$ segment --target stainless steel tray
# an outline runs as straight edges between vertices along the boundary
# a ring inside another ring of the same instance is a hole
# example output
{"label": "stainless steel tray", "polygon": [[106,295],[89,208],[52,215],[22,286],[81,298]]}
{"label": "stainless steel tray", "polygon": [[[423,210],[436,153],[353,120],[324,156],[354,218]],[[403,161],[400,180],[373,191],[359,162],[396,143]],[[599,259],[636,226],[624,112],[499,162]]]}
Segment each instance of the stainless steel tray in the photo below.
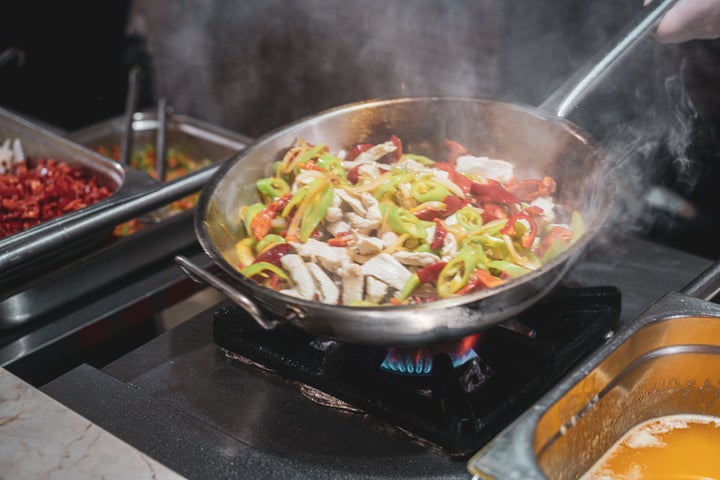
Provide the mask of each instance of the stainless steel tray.
{"label": "stainless steel tray", "polygon": [[[245,148],[253,140],[249,137],[185,116],[171,113],[167,118],[166,130],[167,138],[167,146],[177,148],[189,155],[198,158],[208,158],[212,160],[225,159],[231,154]],[[68,134],[68,138],[77,143],[92,149],[99,147],[109,148],[120,143],[124,134],[125,122],[124,117],[117,117]],[[133,116],[132,127],[133,131],[132,144],[136,146],[155,142],[157,132],[160,127],[157,114],[150,112],[136,112]]]}
{"label": "stainless steel tray", "polygon": [[[115,239],[111,243],[101,245],[74,262],[62,265],[38,278],[34,278],[8,289],[11,293],[0,296],[0,329],[14,327],[49,315],[52,311],[108,286],[117,279],[151,265],[164,255],[171,256],[197,243],[192,224],[193,210],[188,210],[128,237]],[[128,196],[90,217],[82,218],[71,226],[81,237],[83,231],[92,231],[99,228],[111,230],[117,224],[153,210],[169,202],[201,189],[222,161],[251,142],[249,138],[186,117],[173,115],[168,117],[167,132],[167,146],[179,148],[190,155],[209,159],[217,164],[171,182],[163,183],[152,182],[150,186],[138,189],[136,194]],[[116,118],[67,135],[72,142],[78,142],[90,148],[115,145],[121,140],[124,119]],[[154,141],[157,122],[154,114],[136,113],[134,119],[136,145]],[[106,161],[118,166],[117,162],[101,157]]]}
{"label": "stainless steel tray", "polygon": [[633,426],[653,418],[680,413],[720,416],[718,379],[720,375],[720,305],[707,301],[717,295],[720,284],[720,262],[716,262],[682,291],[669,293],[653,304],[636,320],[619,331],[604,345],[579,365],[564,379],[474,456],[468,463],[469,471],[479,479],[493,479],[558,480],[579,478],[624,434]]}
{"label": "stainless steel tray", "polygon": [[[5,282],[12,281],[20,269],[25,276],[45,271],[92,246],[94,240],[100,240],[107,230],[88,230],[76,235],[64,229],[77,221],[122,202],[156,183],[147,175],[122,167],[106,158],[18,115],[0,108],[0,139],[20,139],[26,156],[31,159],[42,157],[60,160],[98,177],[98,183],[108,188],[113,193],[108,198],[82,209],[68,213],[17,233],[0,239],[0,287]],[[43,248],[42,244],[53,231],[60,233],[62,238],[52,249]]]}

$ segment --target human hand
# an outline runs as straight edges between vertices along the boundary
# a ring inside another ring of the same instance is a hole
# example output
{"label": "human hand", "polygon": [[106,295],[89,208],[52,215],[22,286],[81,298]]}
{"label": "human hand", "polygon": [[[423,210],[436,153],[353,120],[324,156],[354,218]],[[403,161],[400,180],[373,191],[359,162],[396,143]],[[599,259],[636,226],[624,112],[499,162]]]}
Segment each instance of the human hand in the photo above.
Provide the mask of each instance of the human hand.
{"label": "human hand", "polygon": [[[659,23],[655,33],[656,38],[663,43],[679,43],[691,40],[720,38],[720,0],[679,0],[664,16]],[[653,0],[645,0],[646,5]]]}

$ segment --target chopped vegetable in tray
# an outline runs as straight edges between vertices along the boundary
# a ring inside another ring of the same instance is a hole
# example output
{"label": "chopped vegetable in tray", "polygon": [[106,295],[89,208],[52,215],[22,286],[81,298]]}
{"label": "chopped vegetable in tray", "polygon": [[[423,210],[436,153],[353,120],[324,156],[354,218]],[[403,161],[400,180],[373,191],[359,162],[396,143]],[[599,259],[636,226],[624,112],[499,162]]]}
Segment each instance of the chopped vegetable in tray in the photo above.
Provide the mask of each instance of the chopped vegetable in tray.
{"label": "chopped vegetable in tray", "polygon": [[0,238],[20,232],[46,221],[93,204],[109,196],[111,192],[105,187],[98,185],[96,178],[62,161],[50,158],[29,159],[25,156],[20,140],[16,139],[11,142],[8,138],[0,147]]}
{"label": "chopped vegetable in tray", "polygon": [[[210,165],[212,161],[208,159],[195,159],[176,148],[169,148],[167,157],[166,180],[170,181]],[[141,148],[133,151],[130,160],[131,168],[144,172],[157,179],[158,175],[155,148],[154,144],[148,144]],[[182,198],[171,203],[164,211],[165,215],[172,215],[193,208],[197,201],[200,193],[195,193]],[[115,236],[128,236],[142,229],[145,225],[138,219],[134,219],[117,226],[114,232]],[[104,147],[96,147],[98,152],[119,162],[121,153],[119,144],[110,148]]]}
{"label": "chopped vegetable in tray", "polygon": [[511,162],[474,155],[457,142],[447,141],[448,158],[441,161],[403,151],[402,140],[394,136],[383,144],[359,144],[347,151],[331,153],[325,145],[311,145],[300,139],[275,166],[274,176],[256,181],[259,202],[241,207],[239,213],[245,236],[238,239],[234,253],[240,273],[265,286],[296,297],[325,303],[361,306],[413,304],[458,296],[484,289],[493,288],[534,271],[566,250],[584,231],[581,215],[575,211],[561,223],[561,209],[552,201],[556,186],[553,177],[517,180]]}

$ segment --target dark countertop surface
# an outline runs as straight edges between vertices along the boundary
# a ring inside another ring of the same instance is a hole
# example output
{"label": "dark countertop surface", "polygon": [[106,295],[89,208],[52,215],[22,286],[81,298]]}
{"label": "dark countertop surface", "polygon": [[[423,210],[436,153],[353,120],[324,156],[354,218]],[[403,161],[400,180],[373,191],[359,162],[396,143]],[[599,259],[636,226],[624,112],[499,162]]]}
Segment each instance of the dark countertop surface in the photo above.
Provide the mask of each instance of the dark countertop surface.
{"label": "dark countertop surface", "polygon": [[[43,391],[187,478],[470,478],[465,461],[453,460],[409,440],[407,436],[366,415],[335,410],[313,403],[299,392],[298,386],[273,374],[226,358],[212,342],[213,307],[101,369],[83,365],[42,386]],[[563,283],[572,286],[616,286],[622,293],[621,325],[630,322],[648,306],[668,292],[680,290],[708,266],[711,261],[632,237],[614,241],[604,248],[597,247],[570,270]]]}

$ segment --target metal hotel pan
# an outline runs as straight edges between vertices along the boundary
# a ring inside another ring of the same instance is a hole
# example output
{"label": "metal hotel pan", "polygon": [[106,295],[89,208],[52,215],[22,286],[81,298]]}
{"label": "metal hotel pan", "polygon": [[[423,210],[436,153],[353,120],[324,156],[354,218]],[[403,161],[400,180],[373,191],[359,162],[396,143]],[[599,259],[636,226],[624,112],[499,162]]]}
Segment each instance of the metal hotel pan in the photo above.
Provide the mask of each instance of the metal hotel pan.
{"label": "metal hotel pan", "polygon": [[[15,327],[48,314],[54,310],[117,281],[130,273],[145,267],[162,258],[167,258],[195,244],[197,240],[192,231],[192,210],[186,210],[160,222],[151,222],[145,229],[126,238],[120,238],[91,252],[84,254],[82,258],[48,272],[14,295],[0,300],[0,330]],[[216,162],[224,161],[235,152],[243,149],[251,141],[246,137],[184,116],[170,115],[166,127],[168,147],[177,148],[195,158],[201,158]],[[124,131],[124,118],[116,118],[68,134],[68,138],[91,149],[119,145]],[[135,113],[133,128],[135,135],[133,144],[139,146],[154,142],[158,127],[155,114]],[[125,215],[124,208],[117,208],[116,215]],[[112,229],[114,225],[109,224],[104,228]],[[112,215],[105,215],[113,223]]]}
{"label": "metal hotel pan", "polygon": [[[207,158],[212,160],[225,159],[233,153],[244,149],[253,139],[236,133],[186,116],[177,114],[170,114],[167,118],[166,134],[168,147],[176,148],[191,157],[196,158]],[[98,147],[113,148],[121,143],[125,127],[125,118],[117,117],[70,133],[67,137],[71,140],[94,150]],[[133,114],[132,127],[133,132],[132,143],[135,147],[147,144],[155,144],[157,131],[160,127],[157,114],[149,112],[137,112]]]}
{"label": "metal hotel pan", "polygon": [[680,292],[670,292],[648,308],[638,319],[617,332],[612,339],[580,364],[556,386],[475,455],[468,463],[469,471],[481,479],[563,480],[579,478],[621,437],[634,426],[650,419],[672,414],[699,414],[720,417],[720,305],[709,302],[720,290],[720,262],[716,262]]}
{"label": "metal hotel pan", "polygon": [[37,248],[45,233],[54,230],[60,232],[67,226],[80,219],[129,198],[155,182],[148,176],[119,166],[118,164],[18,115],[0,108],[0,139],[20,139],[27,158],[34,159],[42,157],[60,160],[97,177],[99,185],[105,186],[112,192],[111,196],[97,203],[76,211],[67,213],[36,226],[0,239],[0,286],[3,280],[10,279],[10,284],[20,269],[25,277],[36,271],[44,271],[82,251],[92,244],[92,240],[100,241],[107,230],[87,231],[81,236],[63,234],[57,248],[51,251]]}
{"label": "metal hotel pan", "polygon": [[[652,28],[674,1],[655,2],[630,24],[620,38],[574,76],[538,109],[481,99],[437,98],[416,98],[363,102],[331,110],[295,123],[267,135],[225,165],[203,191],[196,213],[196,229],[200,243],[208,254],[232,279],[231,284],[220,280],[180,257],[177,262],[194,279],[212,284],[249,311],[258,323],[269,329],[285,321],[314,334],[349,342],[382,345],[419,344],[463,336],[504,321],[538,301],[554,287],[586,246],[600,230],[609,214],[614,194],[614,181],[605,169],[608,165],[603,150],[582,130],[564,118],[584,95],[618,63]],[[447,138],[458,141],[471,151],[512,161],[519,177],[551,175],[557,180],[557,202],[582,214],[589,228],[585,234],[563,254],[534,272],[494,289],[418,305],[369,307],[354,307],[324,304],[287,296],[259,285],[241,275],[235,267],[234,245],[243,234],[237,220],[239,206],[256,202],[255,180],[271,174],[273,165],[298,138],[336,150],[358,143],[377,143],[387,140],[394,133],[403,140],[406,150],[443,158],[442,146]]]}

